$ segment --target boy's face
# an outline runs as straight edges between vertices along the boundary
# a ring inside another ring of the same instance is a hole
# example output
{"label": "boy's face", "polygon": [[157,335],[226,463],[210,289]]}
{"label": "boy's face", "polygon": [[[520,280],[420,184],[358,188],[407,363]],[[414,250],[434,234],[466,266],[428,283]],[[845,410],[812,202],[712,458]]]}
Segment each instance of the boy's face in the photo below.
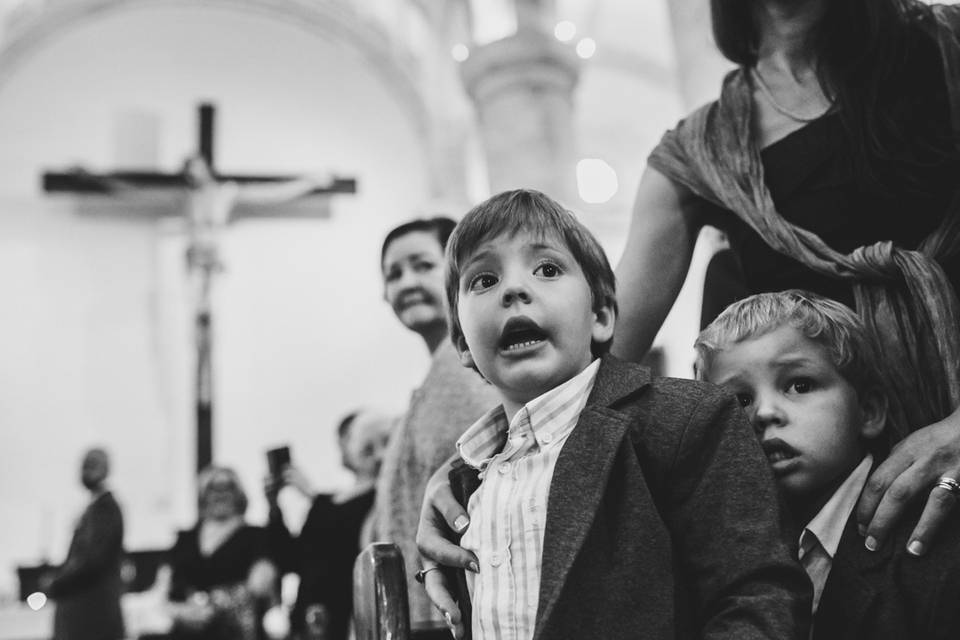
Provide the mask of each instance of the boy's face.
{"label": "boy's face", "polygon": [[885,413],[878,403],[868,399],[862,403],[853,387],[837,370],[825,349],[790,326],[782,326],[764,335],[735,343],[717,354],[707,374],[709,380],[734,392],[755,428],[780,487],[792,498],[814,498],[837,487],[861,460],[864,453],[862,438],[873,438],[882,431]]}
{"label": "boy's face", "polygon": [[464,337],[456,346],[466,367],[473,364],[500,392],[508,409],[516,409],[532,399],[577,375],[592,362],[591,341],[605,342],[613,336],[614,312],[606,307],[595,313],[590,288],[581,268],[562,240],[549,236],[542,238],[521,232],[513,236],[501,235],[482,243],[464,265],[460,278],[457,311]]}
{"label": "boy's face", "polygon": [[446,316],[444,310],[443,251],[435,234],[427,231],[415,231],[394,239],[387,247],[382,266],[385,299],[391,306],[398,319],[409,329],[421,334],[439,325],[446,326]]}

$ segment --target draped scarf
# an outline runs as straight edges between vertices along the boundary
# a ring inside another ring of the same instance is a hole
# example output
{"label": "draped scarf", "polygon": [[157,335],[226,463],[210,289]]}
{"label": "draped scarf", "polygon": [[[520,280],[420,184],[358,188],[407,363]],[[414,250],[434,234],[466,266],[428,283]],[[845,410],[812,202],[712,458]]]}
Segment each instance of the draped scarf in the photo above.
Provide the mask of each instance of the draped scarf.
{"label": "draped scarf", "polygon": [[[888,428],[894,441],[902,439],[911,431],[942,419],[960,406],[960,303],[939,262],[960,252],[960,187],[956,191],[941,224],[912,251],[884,241],[843,254],[828,247],[818,235],[787,222],[776,210],[765,180],[754,126],[753,88],[748,70],[741,67],[726,76],[720,98],[694,112],[666,134],[647,160],[650,166],[697,195],[735,213],[773,249],[796,260],[816,272],[851,284],[857,311],[878,348],[882,360],[881,373],[889,392],[890,410]],[[932,19],[926,27],[940,46],[947,86],[952,129],[960,134],[960,7],[932,6]]]}

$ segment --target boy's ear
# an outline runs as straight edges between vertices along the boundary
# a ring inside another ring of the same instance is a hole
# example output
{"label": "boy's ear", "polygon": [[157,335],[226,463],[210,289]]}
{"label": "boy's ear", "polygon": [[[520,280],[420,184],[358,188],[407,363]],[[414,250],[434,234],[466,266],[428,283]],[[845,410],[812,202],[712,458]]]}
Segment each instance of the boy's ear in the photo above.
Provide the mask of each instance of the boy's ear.
{"label": "boy's ear", "polygon": [[612,339],[615,325],[616,314],[612,306],[608,304],[604,304],[600,309],[594,312],[595,316],[592,333],[592,339],[594,343],[599,344],[605,343]]}
{"label": "boy's ear", "polygon": [[463,335],[461,333],[453,342],[455,348],[458,353],[461,365],[468,368],[477,369],[468,346]]}
{"label": "boy's ear", "polygon": [[873,439],[882,434],[886,426],[888,411],[888,400],[885,394],[876,388],[862,393],[859,401],[863,418],[863,425],[860,431],[862,437],[866,439]]}

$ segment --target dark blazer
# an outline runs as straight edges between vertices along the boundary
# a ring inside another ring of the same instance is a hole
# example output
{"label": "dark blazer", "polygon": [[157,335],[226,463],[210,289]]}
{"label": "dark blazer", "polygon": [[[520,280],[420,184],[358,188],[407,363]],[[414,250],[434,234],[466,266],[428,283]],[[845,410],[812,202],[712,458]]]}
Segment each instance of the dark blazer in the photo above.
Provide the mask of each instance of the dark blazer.
{"label": "dark blazer", "polygon": [[867,551],[857,530],[855,514],[851,516],[846,526],[824,589],[814,623],[814,640],[904,640],[909,639],[938,640],[955,640],[960,637],[960,513],[952,514],[925,556],[918,558],[908,555],[905,549],[910,533],[920,514],[919,510],[904,516],[894,535],[875,552]]}
{"label": "dark blazer", "polygon": [[73,536],[66,561],[59,569],[47,593],[57,601],[54,619],[54,640],[117,640],[124,637],[124,627],[120,604],[122,590],[121,569],[124,527],[121,510],[111,493],[106,492],[91,502],[82,515]]}
{"label": "dark blazer", "polygon": [[643,638],[807,639],[811,601],[810,582],[784,541],[773,477],[758,442],[734,398],[713,385],[687,380],[652,378],[648,369],[606,356],[600,366],[594,389],[556,464],[549,495],[535,640]]}

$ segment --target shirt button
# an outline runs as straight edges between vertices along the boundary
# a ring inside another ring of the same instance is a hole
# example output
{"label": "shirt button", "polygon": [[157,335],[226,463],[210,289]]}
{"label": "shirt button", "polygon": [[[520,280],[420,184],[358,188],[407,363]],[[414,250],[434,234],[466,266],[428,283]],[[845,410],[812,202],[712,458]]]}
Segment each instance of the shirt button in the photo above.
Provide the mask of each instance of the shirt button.
{"label": "shirt button", "polygon": [[554,437],[552,433],[545,433],[541,438],[542,442],[545,444],[549,444],[553,441]]}
{"label": "shirt button", "polygon": [[489,562],[492,566],[497,567],[502,563],[503,559],[502,553],[494,552],[489,555]]}
{"label": "shirt button", "polygon": [[511,464],[508,462],[504,462],[499,465],[498,470],[501,475],[504,475],[510,472]]}

